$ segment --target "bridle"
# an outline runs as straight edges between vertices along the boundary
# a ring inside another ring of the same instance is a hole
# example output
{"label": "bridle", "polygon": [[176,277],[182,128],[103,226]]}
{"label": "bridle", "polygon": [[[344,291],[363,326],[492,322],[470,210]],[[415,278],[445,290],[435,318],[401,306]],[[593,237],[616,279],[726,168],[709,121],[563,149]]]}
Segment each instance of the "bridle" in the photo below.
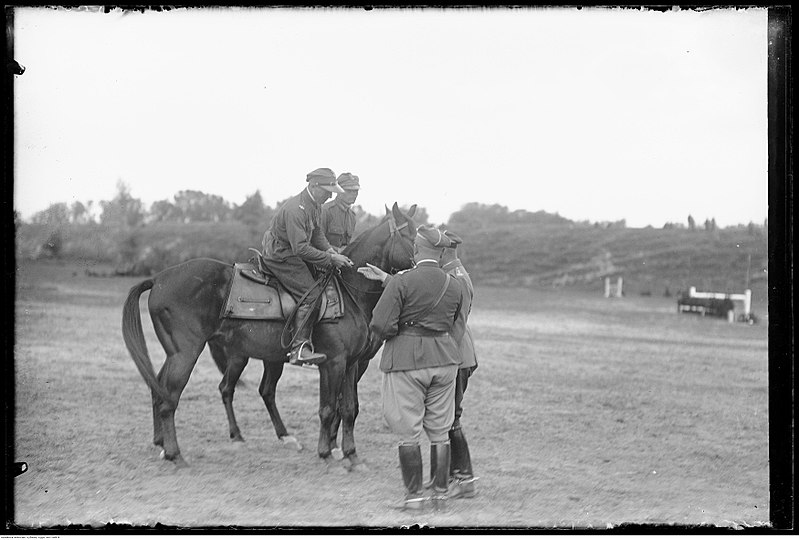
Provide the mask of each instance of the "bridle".
{"label": "bridle", "polygon": [[[388,218],[388,222],[390,234],[389,237],[389,243],[387,253],[390,254],[394,251],[397,241],[400,241],[402,247],[409,260],[413,261],[413,248],[408,246],[401,242],[402,238],[400,230],[408,227],[408,221],[398,226],[393,215],[389,213]],[[390,266],[389,274],[395,274],[399,269]]]}
{"label": "bridle", "polygon": [[[389,233],[388,244],[385,250],[386,255],[381,266],[386,266],[391,253],[393,253],[395,247],[399,241],[409,259],[413,261],[413,248],[402,243],[402,238],[401,231],[408,227],[408,221],[398,226],[393,215],[389,214],[387,220],[389,228]],[[339,268],[333,271],[338,275],[338,278],[354,302],[353,290],[363,294],[382,294],[382,289],[374,291],[370,290],[364,290],[345,280]],[[399,269],[392,266],[389,270],[388,274],[396,274]]]}

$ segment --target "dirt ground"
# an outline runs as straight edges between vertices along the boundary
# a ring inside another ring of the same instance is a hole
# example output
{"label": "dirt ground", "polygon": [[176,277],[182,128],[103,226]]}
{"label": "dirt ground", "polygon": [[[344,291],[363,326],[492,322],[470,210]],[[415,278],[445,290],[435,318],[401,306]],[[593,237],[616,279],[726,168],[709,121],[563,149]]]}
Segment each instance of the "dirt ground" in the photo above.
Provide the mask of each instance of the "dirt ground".
{"label": "dirt ground", "polygon": [[[217,387],[221,378],[207,350],[201,355],[176,412],[179,443],[190,468],[179,469],[159,459],[152,440],[151,395],[125,348],[121,333],[121,306],[135,278],[92,278],[85,275],[86,264],[20,263],[17,275],[15,346],[16,387],[16,460],[28,462],[30,470],[15,479],[15,525],[36,528],[74,524],[101,526],[109,523],[193,527],[402,527],[411,526],[488,528],[605,528],[625,524],[707,524],[736,528],[765,525],[769,517],[768,448],[768,320],[765,306],[759,306],[760,323],[753,326],[677,313],[674,299],[651,297],[604,299],[599,284],[595,294],[568,292],[482,288],[478,282],[471,322],[480,362],[465,397],[463,423],[470,445],[479,493],[474,499],[452,501],[448,512],[408,514],[390,508],[403,494],[394,438],[380,417],[380,375],[375,358],[359,386],[361,401],[356,433],[359,454],[368,461],[368,471],[328,470],[315,453],[318,430],[318,373],[288,366],[279,384],[277,400],[287,427],[306,447],[298,453],[279,443],[257,390],[263,363],[252,359],[234,401],[246,444],[230,443],[224,411]],[[146,293],[142,299],[145,333],[156,370],[164,358],[146,313]]]}

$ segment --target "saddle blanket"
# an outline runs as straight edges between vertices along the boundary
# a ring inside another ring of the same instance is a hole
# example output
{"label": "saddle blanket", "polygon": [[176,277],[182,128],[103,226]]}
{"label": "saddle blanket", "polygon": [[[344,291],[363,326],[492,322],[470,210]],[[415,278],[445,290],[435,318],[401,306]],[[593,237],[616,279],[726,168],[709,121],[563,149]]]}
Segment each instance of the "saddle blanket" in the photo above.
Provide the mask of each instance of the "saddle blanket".
{"label": "saddle blanket", "polygon": [[[259,320],[285,320],[295,309],[296,301],[277,281],[273,276],[264,277],[255,267],[252,263],[235,263],[234,268],[234,275],[230,285],[228,295],[221,314],[222,318],[252,319]],[[344,312],[338,281],[334,278],[329,283],[321,300],[320,315],[317,320],[332,319],[340,318]]]}

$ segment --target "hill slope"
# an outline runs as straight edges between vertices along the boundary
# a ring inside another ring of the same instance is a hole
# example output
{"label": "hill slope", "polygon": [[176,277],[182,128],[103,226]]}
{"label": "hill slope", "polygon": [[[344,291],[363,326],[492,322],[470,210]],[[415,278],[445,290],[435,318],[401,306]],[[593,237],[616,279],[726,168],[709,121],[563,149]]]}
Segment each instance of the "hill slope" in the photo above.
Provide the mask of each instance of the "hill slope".
{"label": "hill slope", "polygon": [[768,265],[767,236],[761,231],[750,232],[745,228],[731,228],[713,231],[678,229],[601,228],[571,224],[557,225],[502,224],[457,232],[469,242],[462,247],[461,258],[474,278],[485,283],[551,287],[572,286],[602,288],[606,277],[623,277],[625,290],[635,293],[664,294],[667,288],[671,293],[694,286],[701,290],[738,291],[745,287],[749,267],[749,286],[765,285]]}
{"label": "hill slope", "polygon": [[[704,290],[735,292],[745,288],[748,270],[750,287],[766,297],[768,260],[766,232],[761,229],[749,230],[745,227],[715,230],[607,228],[574,223],[567,220],[545,220],[541,222],[508,223],[462,222],[450,227],[466,240],[459,254],[476,283],[553,288],[569,286],[603,291],[605,277],[623,277],[626,294],[674,294],[691,286]],[[236,222],[183,224],[161,223],[120,231],[97,225],[67,225],[55,232],[43,226],[22,224],[17,232],[17,257],[55,256],[114,264],[120,272],[142,274],[151,273],[193,257],[211,257],[227,261],[245,261],[251,256],[248,247],[260,247],[261,231]],[[49,249],[45,245],[55,237],[58,249]]]}

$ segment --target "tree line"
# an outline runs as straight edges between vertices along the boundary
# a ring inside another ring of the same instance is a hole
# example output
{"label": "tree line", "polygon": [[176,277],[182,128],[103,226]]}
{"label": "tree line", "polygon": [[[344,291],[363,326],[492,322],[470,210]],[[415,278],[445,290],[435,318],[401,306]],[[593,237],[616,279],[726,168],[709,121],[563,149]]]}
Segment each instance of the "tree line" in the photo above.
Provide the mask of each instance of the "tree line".
{"label": "tree line", "polygon": [[[287,199],[276,202],[274,206],[265,203],[259,189],[247,196],[242,204],[233,204],[218,195],[195,190],[181,190],[170,199],[157,200],[148,207],[139,199],[132,196],[130,187],[120,179],[117,183],[115,196],[111,200],[95,201],[76,201],[69,205],[63,202],[53,204],[32,216],[29,222],[56,228],[67,224],[86,225],[96,224],[125,229],[152,223],[175,223],[240,222],[251,228],[266,227],[277,210]],[[495,225],[566,225],[584,227],[623,229],[627,227],[626,220],[608,221],[573,221],[558,214],[542,211],[510,210],[504,205],[473,202],[464,205],[449,217],[446,225],[462,230]],[[356,213],[358,224],[357,232],[378,222],[379,217],[371,215],[356,204],[353,208]],[[692,231],[700,229],[693,216],[689,214],[686,223],[664,223],[663,229],[687,229]],[[758,234],[767,228],[767,221],[761,225],[750,222],[746,225],[740,224],[732,228],[746,228],[750,234]],[[419,207],[415,216],[418,223],[425,224],[430,221],[425,208]],[[703,229],[711,232],[719,229],[714,218],[705,219]],[[15,211],[15,222],[22,223],[20,216]]]}
{"label": "tree line", "polygon": [[[85,225],[97,224],[117,228],[129,228],[154,223],[220,223],[238,221],[250,227],[259,227],[269,223],[273,215],[288,199],[278,201],[273,207],[265,203],[259,189],[247,196],[241,204],[230,203],[221,196],[196,190],[181,190],[170,199],[156,200],[148,209],[141,199],[132,196],[130,186],[119,180],[115,196],[110,200],[100,201],[97,206],[94,201],[76,201],[69,205],[63,202],[56,203],[30,217],[30,223],[58,227],[68,224]],[[367,226],[377,223],[379,218],[364,211],[358,204],[353,209],[360,225]],[[428,217],[425,208],[417,208],[416,217],[420,223],[427,223]],[[22,222],[20,216],[15,212],[15,221]]]}

